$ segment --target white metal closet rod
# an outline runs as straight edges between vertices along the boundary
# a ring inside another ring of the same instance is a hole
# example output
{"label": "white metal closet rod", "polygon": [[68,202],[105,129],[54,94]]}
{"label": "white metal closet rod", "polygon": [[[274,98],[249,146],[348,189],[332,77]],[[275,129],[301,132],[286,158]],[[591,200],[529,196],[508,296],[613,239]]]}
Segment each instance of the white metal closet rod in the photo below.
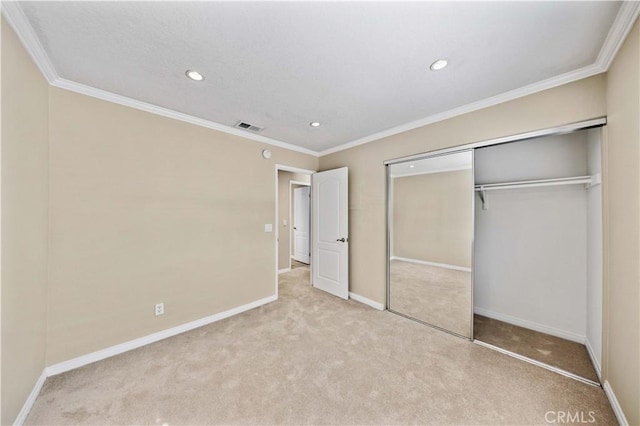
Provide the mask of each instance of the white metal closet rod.
{"label": "white metal closet rod", "polygon": [[578,177],[548,179],[524,181],[508,182],[492,184],[475,185],[475,191],[485,191],[507,189],[520,188],[535,187],[552,186],[576,184],[592,184],[592,176],[580,176]]}

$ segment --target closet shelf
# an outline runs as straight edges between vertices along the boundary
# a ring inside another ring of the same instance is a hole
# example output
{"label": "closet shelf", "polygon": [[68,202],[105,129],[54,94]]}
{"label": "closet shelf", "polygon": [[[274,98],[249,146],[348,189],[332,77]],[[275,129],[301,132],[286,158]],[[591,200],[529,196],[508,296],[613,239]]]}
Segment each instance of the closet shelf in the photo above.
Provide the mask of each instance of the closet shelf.
{"label": "closet shelf", "polygon": [[592,176],[583,176],[563,178],[548,179],[521,181],[517,181],[500,183],[475,185],[475,191],[479,192],[483,210],[487,210],[487,200],[486,191],[508,189],[527,188],[564,185],[580,184],[584,184],[586,188],[600,184],[600,173]]}

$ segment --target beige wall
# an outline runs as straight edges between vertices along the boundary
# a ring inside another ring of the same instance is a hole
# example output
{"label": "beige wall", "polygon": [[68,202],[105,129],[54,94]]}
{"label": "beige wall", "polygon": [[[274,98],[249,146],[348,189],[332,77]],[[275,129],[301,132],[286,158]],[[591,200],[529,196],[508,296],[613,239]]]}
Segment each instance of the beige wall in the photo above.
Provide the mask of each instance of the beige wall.
{"label": "beige wall", "polygon": [[[631,425],[640,423],[639,369],[640,195],[640,139],[638,119],[640,112],[640,37],[637,24],[605,78],[601,75],[389,137],[319,159],[270,146],[274,156],[267,162],[260,157],[262,144],[54,88],[49,88],[8,26],[2,24],[2,423],[11,423],[45,366],[272,295],[274,290],[274,234],[263,233],[264,223],[274,223],[274,163],[323,170],[346,166],[350,168],[350,290],[381,303],[385,300],[385,175],[383,160],[608,115],[605,149],[605,237],[607,285],[604,374],[612,386]],[[153,303],[166,302],[166,315],[154,317]],[[45,337],[47,298],[49,315],[45,364]],[[47,261],[51,272],[47,287]],[[51,245],[47,253],[47,231]]]}
{"label": "beige wall", "polygon": [[[264,233],[264,224],[275,223],[275,163],[310,169],[317,169],[318,158],[274,147],[271,160],[261,159],[263,144],[62,90],[53,87],[50,92],[51,178],[51,226],[50,313],[46,363],[52,364],[271,296],[275,290],[275,233]],[[165,302],[165,315],[155,317],[152,308],[158,302]]]}
{"label": "beige wall", "polygon": [[[310,175],[296,173],[280,170],[278,173],[278,183],[279,187],[278,192],[279,201],[278,206],[278,214],[279,218],[277,225],[279,229],[278,269],[285,269],[290,267],[290,260],[292,253],[292,245],[293,209],[293,189],[290,184],[291,181],[305,182],[310,183]],[[284,220],[287,220],[287,226],[284,225]]]}
{"label": "beige wall", "polygon": [[12,424],[45,367],[46,299],[47,291],[48,185],[48,84],[23,48],[12,29],[3,20],[2,25],[2,142],[2,290],[1,301],[2,377],[1,424]]}
{"label": "beige wall", "polygon": [[393,178],[393,225],[392,229],[393,241],[393,256],[470,268],[471,264],[473,225],[473,177],[471,169],[458,171],[427,174]]}
{"label": "beige wall", "polygon": [[419,128],[346,150],[321,157],[320,162],[321,171],[344,166],[349,166],[350,216],[350,291],[382,303],[385,301],[385,256],[386,250],[385,227],[385,173],[384,160],[493,138],[585,120],[606,115],[605,104],[605,75],[599,75],[522,98]]}
{"label": "beige wall", "polygon": [[614,61],[607,75],[607,106],[608,124],[605,129],[604,157],[605,189],[604,193],[605,215],[605,280],[608,281],[605,289],[604,372],[630,424],[635,425],[640,424],[640,278],[640,61],[640,28],[637,22]]}

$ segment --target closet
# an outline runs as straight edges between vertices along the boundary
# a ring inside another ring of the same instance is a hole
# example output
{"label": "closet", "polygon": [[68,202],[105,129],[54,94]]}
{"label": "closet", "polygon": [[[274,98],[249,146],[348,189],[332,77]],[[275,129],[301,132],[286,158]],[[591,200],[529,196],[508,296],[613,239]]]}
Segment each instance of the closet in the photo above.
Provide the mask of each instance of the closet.
{"label": "closet", "polygon": [[602,332],[602,240],[601,127],[586,124],[567,129],[556,129],[529,135],[404,158],[387,162],[388,194],[388,310],[577,379],[598,384],[600,371]]}

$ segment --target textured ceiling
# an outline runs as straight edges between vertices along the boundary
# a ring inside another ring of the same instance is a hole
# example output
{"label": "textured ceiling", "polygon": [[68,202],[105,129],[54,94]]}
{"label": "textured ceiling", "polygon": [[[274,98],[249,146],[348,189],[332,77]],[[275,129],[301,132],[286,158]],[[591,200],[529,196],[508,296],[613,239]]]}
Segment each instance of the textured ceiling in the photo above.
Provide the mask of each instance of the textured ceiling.
{"label": "textured ceiling", "polygon": [[[620,2],[209,2],[113,2],[24,2],[20,5],[60,77],[65,79],[232,127],[241,119],[264,128],[260,135],[318,152],[401,125],[594,64],[620,7]],[[441,72],[429,72],[430,62],[445,56],[451,65]],[[206,76],[204,82],[189,81],[184,74],[186,69],[196,69]],[[308,126],[311,120],[323,123],[318,129]]]}

